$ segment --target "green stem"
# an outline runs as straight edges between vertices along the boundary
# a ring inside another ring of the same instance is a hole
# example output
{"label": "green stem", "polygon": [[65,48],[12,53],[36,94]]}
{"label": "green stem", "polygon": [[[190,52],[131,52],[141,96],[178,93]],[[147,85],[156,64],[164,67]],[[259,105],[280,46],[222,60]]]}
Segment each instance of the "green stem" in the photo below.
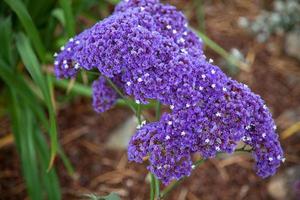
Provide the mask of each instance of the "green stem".
{"label": "green stem", "polygon": [[186,178],[187,177],[184,177],[179,180],[174,182],[164,189],[161,193],[161,199],[165,199],[172,190],[173,190],[183,182]]}
{"label": "green stem", "polygon": [[155,177],[151,172],[150,174],[150,200],[154,200],[155,198]]}
{"label": "green stem", "polygon": [[[152,175],[154,179],[155,191],[155,195],[156,199],[159,199],[160,197],[160,182],[158,178],[156,177],[154,176],[156,175],[150,174]],[[159,120],[160,119],[161,111],[161,103],[158,101],[156,101],[155,112],[156,110],[155,114],[156,116],[156,120]]]}
{"label": "green stem", "polygon": [[[92,94],[92,89],[88,86],[82,84],[78,82],[75,82],[73,86],[69,89],[70,93],[74,93],[74,94],[89,98],[91,98]],[[64,90],[66,90],[69,88],[70,82],[69,80],[61,79],[56,79],[53,75],[51,78],[55,85],[55,86]],[[150,103],[141,105],[142,107],[142,109],[150,109],[155,107],[155,105],[154,103],[150,101]],[[116,105],[119,106],[127,106],[126,102],[122,99],[121,98],[117,100]],[[136,105],[134,101],[133,100],[129,100],[131,105],[135,106]],[[100,75],[98,72],[97,75]]]}
{"label": "green stem", "polygon": [[141,104],[137,104],[137,109],[136,114],[138,121],[139,125],[140,124],[142,123],[141,114],[142,111]]}
{"label": "green stem", "polygon": [[[179,180],[174,182],[165,188],[161,193],[160,197],[163,199],[174,189],[182,183],[187,177],[184,177]],[[206,161],[205,159],[201,159],[197,161],[194,164],[193,169],[195,169],[201,165]],[[250,150],[246,150],[244,147],[240,149],[236,149],[235,152],[246,152],[248,153],[252,151],[250,148]]]}
{"label": "green stem", "polygon": [[203,33],[199,31],[194,30],[207,46],[210,48],[222,57],[229,63],[240,68],[241,69],[245,71],[247,71],[249,70],[247,65],[238,59],[234,57],[223,48],[212,40],[207,36]]}
{"label": "green stem", "polygon": [[155,186],[156,194],[156,198],[159,199],[160,197],[160,183],[159,179],[154,176],[155,180],[154,178],[155,182]]}
{"label": "green stem", "polygon": [[[138,115],[138,111],[133,107],[131,103],[125,95],[123,95],[123,94],[119,88],[108,78],[105,75],[105,77],[107,81],[110,85],[122,98],[130,108],[136,115]],[[139,123],[140,125],[140,120]],[[138,107],[140,107],[139,105]]]}
{"label": "green stem", "polygon": [[248,153],[252,152],[252,149],[245,149],[245,147],[242,148],[234,150],[236,151],[234,152],[243,152]]}
{"label": "green stem", "polygon": [[[162,199],[166,198],[166,197],[169,193],[183,182],[187,177],[184,177],[180,179],[179,180],[174,182],[167,187],[162,191],[160,196]],[[194,169],[198,167],[205,162],[205,159],[201,159],[197,161],[196,161],[193,166]]]}
{"label": "green stem", "polygon": [[156,103],[156,109],[155,107],[156,111],[156,120],[159,120],[160,119],[161,111],[161,104],[158,100]]}
{"label": "green stem", "polygon": [[194,163],[194,168],[197,168],[198,167],[206,161],[205,159],[201,159],[197,161]]}

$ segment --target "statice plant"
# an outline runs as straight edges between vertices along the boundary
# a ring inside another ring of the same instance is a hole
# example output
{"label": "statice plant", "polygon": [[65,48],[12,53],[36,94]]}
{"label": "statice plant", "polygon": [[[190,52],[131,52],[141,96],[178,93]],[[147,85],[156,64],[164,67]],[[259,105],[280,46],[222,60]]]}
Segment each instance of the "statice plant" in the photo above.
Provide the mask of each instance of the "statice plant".
{"label": "statice plant", "polygon": [[[55,57],[55,73],[58,78],[67,78],[74,77],[81,70],[97,72],[100,78],[93,83],[93,106],[96,112],[104,112],[114,105],[118,98],[128,99],[133,98],[138,106],[129,105],[137,115],[140,122],[136,132],[132,137],[128,149],[128,160],[140,163],[148,161],[148,169],[155,178],[161,181],[166,185],[175,180],[179,180],[190,175],[192,170],[199,162],[193,163],[192,154],[200,154],[203,160],[216,157],[220,153],[232,153],[238,150],[250,152],[256,161],[255,168],[257,174],[263,178],[273,175],[280,164],[284,159],[284,155],[275,131],[276,127],[269,110],[260,96],[253,93],[247,86],[232,79],[222,72],[218,66],[214,65],[212,59],[207,59],[202,50],[202,40],[189,27],[185,16],[174,7],[160,3],[159,0],[123,0],[117,5],[113,14],[70,40]],[[168,112],[162,113],[155,122],[142,121],[140,109],[142,104],[146,104],[154,100],[170,108]],[[248,148],[236,149],[239,142],[244,143]]]}

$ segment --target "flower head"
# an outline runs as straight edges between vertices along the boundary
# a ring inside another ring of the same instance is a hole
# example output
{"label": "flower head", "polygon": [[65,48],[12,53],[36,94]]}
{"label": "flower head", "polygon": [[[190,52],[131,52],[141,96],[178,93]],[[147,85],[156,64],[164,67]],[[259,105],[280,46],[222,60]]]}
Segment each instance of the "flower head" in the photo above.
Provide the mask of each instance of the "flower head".
{"label": "flower head", "polygon": [[[128,157],[130,161],[141,162],[148,156],[150,162],[148,169],[166,184],[175,179],[179,179],[190,174],[193,167],[191,157],[192,153],[199,153],[204,158],[215,157],[218,152],[232,153],[235,149],[238,142],[242,141],[251,147],[256,163],[257,174],[264,177],[274,174],[281,161],[284,159],[277,135],[274,131],[274,123],[270,113],[262,99],[248,88],[225,75],[211,60],[207,61],[202,50],[202,42],[188,27],[184,15],[172,6],[162,4],[157,0],[123,0],[116,8],[114,13],[109,17],[83,32],[68,42],[57,56],[55,62],[55,72],[58,77],[70,77],[75,76],[79,69],[91,70],[96,69],[104,76],[110,78],[127,96],[133,96],[137,103],[146,103],[150,99],[157,100],[171,108],[171,113],[165,113],[158,122],[149,123],[139,127],[136,134],[132,137],[128,149]],[[115,103],[117,95],[106,83],[105,78],[102,77],[93,84],[93,104],[96,111],[102,112],[108,109]]]}

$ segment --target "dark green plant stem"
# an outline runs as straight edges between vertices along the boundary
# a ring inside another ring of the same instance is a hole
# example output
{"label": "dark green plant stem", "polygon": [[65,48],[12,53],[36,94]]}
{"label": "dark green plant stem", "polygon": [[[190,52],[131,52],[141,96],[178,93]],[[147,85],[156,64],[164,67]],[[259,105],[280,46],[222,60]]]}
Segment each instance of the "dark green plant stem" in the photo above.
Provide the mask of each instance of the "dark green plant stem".
{"label": "dark green plant stem", "polygon": [[[166,198],[169,193],[183,182],[187,177],[184,177],[179,180],[174,182],[168,186],[162,191],[160,196],[162,199]],[[196,161],[193,166],[193,170],[200,166],[201,165],[206,161],[205,159],[201,159],[197,161]],[[244,148],[236,149],[235,152],[244,152],[248,153],[252,151],[251,149],[249,150],[247,150],[243,147]]]}
{"label": "dark green plant stem", "polygon": [[105,77],[107,81],[110,85],[121,97],[126,103],[131,110],[137,115],[138,115],[138,111],[137,113],[138,108],[137,111],[132,105],[128,99],[121,91],[109,78]]}
{"label": "dark green plant stem", "polygon": [[150,174],[150,200],[154,200],[155,198],[155,177],[151,172]]}
{"label": "dark green plant stem", "polygon": [[240,152],[249,153],[253,151],[252,149],[244,149],[247,147],[243,147],[239,149],[234,150],[236,151],[234,152]]}
{"label": "dark green plant stem", "polygon": [[[138,119],[140,125],[141,123],[141,118],[140,114],[141,110],[141,106],[142,105],[138,104],[137,108],[134,107],[130,101],[122,92],[118,87],[118,86],[115,85],[111,79],[105,76],[104,76],[107,81],[109,84],[117,93],[125,102],[128,107],[135,113]],[[96,72],[89,72],[87,73],[94,74],[100,76],[103,74]]]}
{"label": "dark green plant stem", "polygon": [[153,175],[154,177],[155,191],[155,196],[157,200],[160,198],[160,183],[159,179],[155,177],[155,175]]}
{"label": "dark green plant stem", "polygon": [[[73,94],[79,95],[85,97],[91,98],[92,95],[92,91],[91,87],[84,85],[78,82],[75,82],[72,86],[70,90],[70,93],[75,93]],[[70,82],[69,80],[61,79],[56,79],[56,78],[52,76],[52,80],[55,86],[64,90],[66,90],[69,88]],[[151,103],[145,105],[141,105],[142,109],[149,109],[154,107],[155,106],[153,102],[149,102]],[[116,105],[119,106],[127,106],[126,102],[122,99],[118,99]],[[133,100],[129,100],[132,106],[133,104],[134,108],[136,104],[135,103]],[[99,75],[99,73],[96,74]]]}
{"label": "dark green plant stem", "polygon": [[194,30],[207,46],[210,48],[222,57],[229,63],[240,68],[241,69],[245,71],[247,71],[249,70],[247,64],[246,64],[239,60],[234,57],[223,48],[212,40],[206,35],[203,33],[199,31]]}
{"label": "dark green plant stem", "polygon": [[184,178],[183,178],[179,180],[174,182],[164,189],[161,193],[161,199],[165,199],[172,190],[173,190],[183,182],[186,178],[185,176]]}
{"label": "dark green plant stem", "polygon": [[[156,197],[156,199],[160,199],[160,184],[159,180],[155,177],[155,175],[150,172],[149,171],[150,179],[150,200],[154,200]],[[155,111],[156,120],[158,120],[160,119],[161,109],[161,104],[158,100],[157,102],[156,100]]]}
{"label": "dark green plant stem", "polygon": [[139,126],[142,122],[141,115],[142,110],[140,102],[137,106],[136,114],[138,121]]}
{"label": "dark green plant stem", "polygon": [[[156,199],[159,199],[160,197],[160,182],[158,178],[153,174],[151,173],[152,180],[150,181],[154,181],[154,187],[155,195]],[[158,101],[156,101],[155,112],[156,110],[155,114],[156,116],[156,120],[159,120],[160,119],[161,111],[161,103]],[[152,187],[152,184],[151,185]]]}
{"label": "dark green plant stem", "polygon": [[[184,177],[179,180],[174,182],[165,188],[161,193],[160,197],[163,199],[167,197],[169,193],[183,182],[187,177]],[[205,162],[205,159],[201,159],[197,161],[196,161],[193,166],[194,169],[198,167]]]}
{"label": "dark green plant stem", "polygon": [[161,104],[158,100],[156,103],[156,108],[155,106],[156,112],[155,111],[156,116],[155,114],[156,117],[156,120],[159,120],[160,119],[161,111]]}
{"label": "dark green plant stem", "polygon": [[199,36],[202,39],[206,45],[217,53],[229,62],[235,64],[237,63],[237,60],[232,57],[227,51],[212,40],[203,33],[199,31],[197,32]]}

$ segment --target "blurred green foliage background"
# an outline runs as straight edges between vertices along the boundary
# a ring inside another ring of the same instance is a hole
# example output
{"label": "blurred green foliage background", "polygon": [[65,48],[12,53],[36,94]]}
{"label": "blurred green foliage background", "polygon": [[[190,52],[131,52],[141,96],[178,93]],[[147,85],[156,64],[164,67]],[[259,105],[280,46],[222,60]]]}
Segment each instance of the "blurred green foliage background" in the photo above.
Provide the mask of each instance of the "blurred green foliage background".
{"label": "blurred green foliage background", "polygon": [[[90,96],[91,90],[81,82],[84,80],[80,77],[75,84],[72,84],[72,92],[62,98],[54,98],[54,87],[67,88],[71,85],[68,81],[56,80],[52,72],[53,54],[58,48],[78,31],[87,25],[81,22],[88,18],[89,23],[93,23],[109,14],[109,8],[118,1],[77,0],[73,1],[65,0],[5,0],[0,2],[0,67],[1,115],[9,114],[16,147],[19,153],[20,160],[23,176],[26,183],[28,194],[32,200],[50,199],[52,200],[61,199],[60,187],[55,168],[53,164],[57,153],[64,163],[66,168],[70,174],[74,173],[72,167],[59,145],[57,139],[56,105],[69,99],[78,94],[86,96]],[[76,27],[75,25],[79,14],[85,18],[78,22]],[[99,10],[96,12],[91,12],[91,8],[96,6]],[[47,141],[51,141],[49,146]],[[75,27],[79,28],[76,32]]]}

